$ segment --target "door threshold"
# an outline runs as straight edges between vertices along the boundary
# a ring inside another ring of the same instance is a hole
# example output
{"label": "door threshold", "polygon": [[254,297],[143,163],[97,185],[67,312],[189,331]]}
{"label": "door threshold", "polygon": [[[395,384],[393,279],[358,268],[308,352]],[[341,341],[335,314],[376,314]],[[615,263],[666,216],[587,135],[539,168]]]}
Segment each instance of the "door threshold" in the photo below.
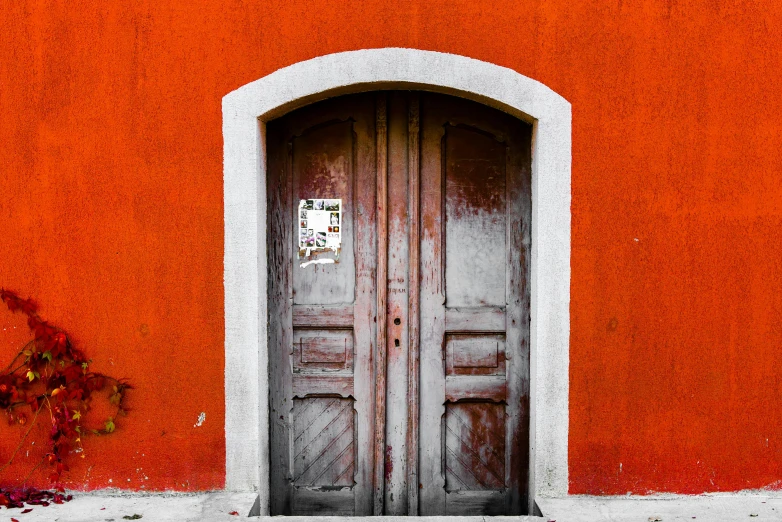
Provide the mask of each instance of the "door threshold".
{"label": "door threshold", "polygon": [[452,515],[426,516],[385,515],[375,516],[305,516],[301,515],[287,516],[260,516],[260,497],[257,496],[248,517],[256,517],[261,521],[266,522],[279,521],[282,519],[292,522],[303,522],[317,520],[327,520],[335,522],[343,521],[356,522],[363,521],[370,522],[387,520],[392,521],[403,519],[414,519],[421,522],[445,522],[451,520],[462,522],[477,522],[511,520],[521,522],[549,522],[550,518],[541,516],[528,516],[524,515],[512,516],[497,516],[475,515],[460,516]]}

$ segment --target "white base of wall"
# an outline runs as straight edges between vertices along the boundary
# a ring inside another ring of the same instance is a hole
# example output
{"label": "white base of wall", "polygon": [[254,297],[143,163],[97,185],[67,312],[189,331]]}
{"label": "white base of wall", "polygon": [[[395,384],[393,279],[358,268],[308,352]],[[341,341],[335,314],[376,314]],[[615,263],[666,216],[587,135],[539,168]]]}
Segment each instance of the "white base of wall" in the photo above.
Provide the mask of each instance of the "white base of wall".
{"label": "white base of wall", "polygon": [[604,497],[575,495],[559,498],[539,498],[535,500],[547,520],[555,520],[559,522],[596,522],[603,521],[620,522],[683,521],[734,522],[742,520],[753,521],[782,521],[782,492],[769,492],[764,494],[754,491],[748,492],[679,496],[672,495]]}

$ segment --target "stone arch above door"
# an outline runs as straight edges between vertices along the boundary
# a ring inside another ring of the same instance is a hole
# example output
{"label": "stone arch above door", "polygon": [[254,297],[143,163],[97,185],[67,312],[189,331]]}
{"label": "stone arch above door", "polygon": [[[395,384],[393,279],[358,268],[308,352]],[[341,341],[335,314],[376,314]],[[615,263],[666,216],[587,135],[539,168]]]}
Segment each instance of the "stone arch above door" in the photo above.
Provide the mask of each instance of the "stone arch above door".
{"label": "stone arch above door", "polygon": [[265,122],[314,101],[346,93],[395,88],[436,91],[471,99],[499,109],[533,124],[531,300],[531,398],[530,479],[533,496],[566,496],[568,487],[567,451],[568,431],[571,174],[571,107],[567,101],[547,87],[508,68],[452,54],[397,48],[385,48],[345,52],[323,56],[291,65],[233,91],[223,98],[225,246],[224,259],[225,310],[226,490],[259,492],[262,515],[269,509],[269,441],[267,323],[265,151]]}

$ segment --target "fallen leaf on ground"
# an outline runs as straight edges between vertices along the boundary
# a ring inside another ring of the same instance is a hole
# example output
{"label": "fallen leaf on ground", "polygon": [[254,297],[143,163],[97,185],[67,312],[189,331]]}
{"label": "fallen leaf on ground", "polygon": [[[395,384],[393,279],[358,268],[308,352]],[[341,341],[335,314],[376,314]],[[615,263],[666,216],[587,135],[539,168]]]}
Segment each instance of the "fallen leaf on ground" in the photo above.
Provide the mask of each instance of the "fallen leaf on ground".
{"label": "fallen leaf on ground", "polygon": [[34,509],[30,508],[27,508],[20,512],[23,514],[25,514],[30,512]]}
{"label": "fallen leaf on ground", "polygon": [[144,516],[139,514],[135,514],[133,515],[126,515],[122,517],[123,519],[128,520],[135,520],[140,519]]}
{"label": "fallen leaf on ground", "polygon": [[233,515],[237,516],[240,514],[236,511],[232,511],[228,513],[230,514],[228,515]]}

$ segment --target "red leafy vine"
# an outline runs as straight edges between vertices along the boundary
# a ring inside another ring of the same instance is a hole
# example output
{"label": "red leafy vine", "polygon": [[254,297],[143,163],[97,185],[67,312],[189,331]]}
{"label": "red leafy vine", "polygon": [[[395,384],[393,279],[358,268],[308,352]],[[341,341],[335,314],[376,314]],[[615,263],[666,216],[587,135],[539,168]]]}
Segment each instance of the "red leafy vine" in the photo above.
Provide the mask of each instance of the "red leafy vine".
{"label": "red leafy vine", "polygon": [[[65,496],[60,476],[69,470],[67,459],[72,452],[84,457],[81,441],[83,436],[113,433],[115,429],[115,419],[129,410],[124,406],[125,392],[133,387],[125,380],[90,371],[90,361],[81,351],[74,347],[64,332],[39,317],[36,303],[31,299],[23,299],[13,292],[0,288],[0,298],[11,312],[18,312],[27,316],[27,324],[34,336],[16,355],[4,370],[0,371],[0,410],[5,410],[9,425],[21,425],[25,431],[19,443],[6,463],[0,465],[0,474],[11,465],[39,418],[41,411],[48,411],[51,422],[46,453],[24,480],[43,464],[48,464],[50,470],[48,476],[55,492],[43,491],[34,488],[5,486],[0,482],[0,506],[21,507],[26,503],[36,505],[47,505],[70,500],[70,495]],[[117,408],[113,415],[95,427],[87,424],[92,394],[109,389],[109,403]]]}

